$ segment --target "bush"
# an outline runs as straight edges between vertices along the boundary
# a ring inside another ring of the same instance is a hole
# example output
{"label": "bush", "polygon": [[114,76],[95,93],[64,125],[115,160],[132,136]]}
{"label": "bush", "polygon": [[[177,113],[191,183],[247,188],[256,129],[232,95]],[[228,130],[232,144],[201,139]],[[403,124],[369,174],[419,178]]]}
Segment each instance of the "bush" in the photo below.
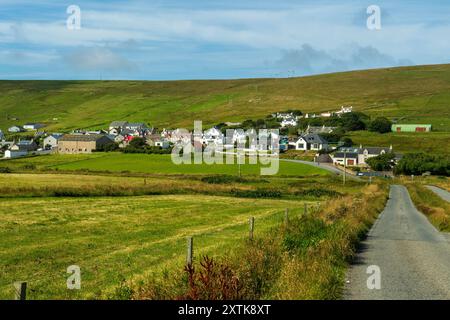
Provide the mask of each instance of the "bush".
{"label": "bush", "polygon": [[0,173],[10,173],[13,171],[8,167],[0,167]]}
{"label": "bush", "polygon": [[434,175],[450,176],[450,162],[448,157],[443,156],[426,154],[422,153],[414,153],[410,154],[406,154],[398,163],[394,169],[394,174],[416,175],[420,175],[426,172],[430,172],[433,176]]}
{"label": "bush", "polygon": [[188,276],[188,289],[185,294],[178,298],[182,300],[238,300],[242,299],[242,286],[238,277],[230,267],[224,264],[218,264],[211,258],[205,256],[200,263],[200,267],[198,271],[194,266],[189,265],[184,268]]}
{"label": "bush", "polygon": [[378,117],[370,123],[368,127],[369,131],[381,133],[386,133],[391,132],[392,122],[386,118],[384,117]]}
{"label": "bush", "polygon": [[206,183],[213,184],[221,184],[234,183],[238,183],[247,182],[247,180],[243,178],[235,176],[227,175],[215,175],[211,176],[207,176],[202,178],[201,181]]}
{"label": "bush", "polygon": [[313,189],[309,189],[298,191],[294,195],[301,196],[306,196],[317,197],[317,198],[325,196],[330,197],[342,196],[342,194],[336,191],[327,189],[319,188],[311,188]]}
{"label": "bush", "polygon": [[264,189],[259,188],[255,190],[244,190],[232,189],[231,192],[234,196],[238,197],[247,198],[281,198],[282,194],[281,191],[278,190]]}
{"label": "bush", "polygon": [[394,166],[395,164],[394,160],[396,156],[392,153],[387,153],[385,154],[379,155],[379,156],[367,159],[367,163],[371,168],[372,170],[379,171],[387,171],[391,170]]}

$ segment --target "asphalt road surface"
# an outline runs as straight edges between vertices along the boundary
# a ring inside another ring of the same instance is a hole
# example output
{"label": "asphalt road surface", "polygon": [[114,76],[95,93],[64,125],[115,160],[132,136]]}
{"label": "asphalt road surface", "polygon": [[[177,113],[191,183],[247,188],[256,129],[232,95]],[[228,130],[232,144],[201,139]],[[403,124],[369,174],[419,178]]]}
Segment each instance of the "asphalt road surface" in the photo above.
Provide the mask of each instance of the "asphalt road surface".
{"label": "asphalt road surface", "polygon": [[447,191],[443,189],[439,188],[435,186],[427,186],[428,190],[429,189],[448,202],[450,202],[450,192]]}
{"label": "asphalt road surface", "polygon": [[[299,163],[308,165],[320,168],[336,174],[338,175],[342,175],[343,174],[343,170],[338,169],[338,168],[331,164],[323,163],[319,164],[315,162],[310,161],[298,160],[284,159],[280,159],[281,161]],[[349,173],[347,173],[347,177],[349,177],[349,179],[358,180],[362,180],[362,179]]]}
{"label": "asphalt road surface", "polygon": [[[427,299],[450,299],[450,237],[443,233],[438,232],[429,222],[423,214],[416,210],[405,187],[393,185],[390,191],[390,198],[385,209],[369,233],[368,237],[362,244],[361,249],[348,272],[344,295],[345,299],[367,300],[394,299],[404,300]],[[378,269],[369,269],[369,266],[379,266],[380,289],[376,289]]]}

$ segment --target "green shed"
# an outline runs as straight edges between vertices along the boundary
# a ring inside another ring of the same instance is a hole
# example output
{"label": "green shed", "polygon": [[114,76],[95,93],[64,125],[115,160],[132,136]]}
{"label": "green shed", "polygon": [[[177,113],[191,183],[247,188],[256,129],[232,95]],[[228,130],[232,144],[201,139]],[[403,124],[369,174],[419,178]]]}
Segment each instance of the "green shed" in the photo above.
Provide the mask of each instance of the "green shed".
{"label": "green shed", "polygon": [[432,128],[432,124],[395,124],[393,125],[392,126],[392,131],[395,132],[431,132]]}

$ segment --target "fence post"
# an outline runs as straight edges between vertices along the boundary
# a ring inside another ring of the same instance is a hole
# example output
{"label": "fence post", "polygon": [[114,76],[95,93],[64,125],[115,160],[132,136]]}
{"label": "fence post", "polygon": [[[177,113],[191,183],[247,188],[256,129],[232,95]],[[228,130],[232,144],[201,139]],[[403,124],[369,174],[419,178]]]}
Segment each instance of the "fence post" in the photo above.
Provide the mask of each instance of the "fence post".
{"label": "fence post", "polygon": [[308,214],[307,213],[307,205],[308,204],[304,203],[304,215]]}
{"label": "fence post", "polygon": [[193,262],[193,237],[188,237],[187,240],[187,253],[186,262],[188,266],[191,266]]}
{"label": "fence post", "polygon": [[15,292],[15,296],[14,299],[17,300],[26,300],[26,293],[27,283],[25,282],[20,282],[20,281],[14,283]]}
{"label": "fence post", "polygon": [[255,221],[254,217],[251,217],[249,220],[249,239],[252,240],[253,240],[254,232],[254,219]]}
{"label": "fence post", "polygon": [[289,223],[289,208],[286,208],[285,212],[285,216],[284,218],[286,227]]}

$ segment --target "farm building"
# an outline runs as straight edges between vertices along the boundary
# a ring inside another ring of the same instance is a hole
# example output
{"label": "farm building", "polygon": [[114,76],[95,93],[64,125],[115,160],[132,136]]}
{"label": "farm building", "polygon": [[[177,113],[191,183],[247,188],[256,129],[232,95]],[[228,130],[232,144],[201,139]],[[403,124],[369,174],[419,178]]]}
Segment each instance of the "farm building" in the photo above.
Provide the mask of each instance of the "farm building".
{"label": "farm building", "polygon": [[113,143],[111,139],[104,135],[98,134],[83,135],[79,134],[66,134],[59,139],[58,144],[58,152],[62,154],[67,154],[90,153],[105,145]]}
{"label": "farm building", "polygon": [[428,124],[396,124],[392,125],[392,131],[395,132],[430,132],[432,129],[432,125]]}
{"label": "farm building", "polygon": [[38,123],[28,123],[23,126],[23,128],[26,130],[37,130],[44,127],[45,125]]}

